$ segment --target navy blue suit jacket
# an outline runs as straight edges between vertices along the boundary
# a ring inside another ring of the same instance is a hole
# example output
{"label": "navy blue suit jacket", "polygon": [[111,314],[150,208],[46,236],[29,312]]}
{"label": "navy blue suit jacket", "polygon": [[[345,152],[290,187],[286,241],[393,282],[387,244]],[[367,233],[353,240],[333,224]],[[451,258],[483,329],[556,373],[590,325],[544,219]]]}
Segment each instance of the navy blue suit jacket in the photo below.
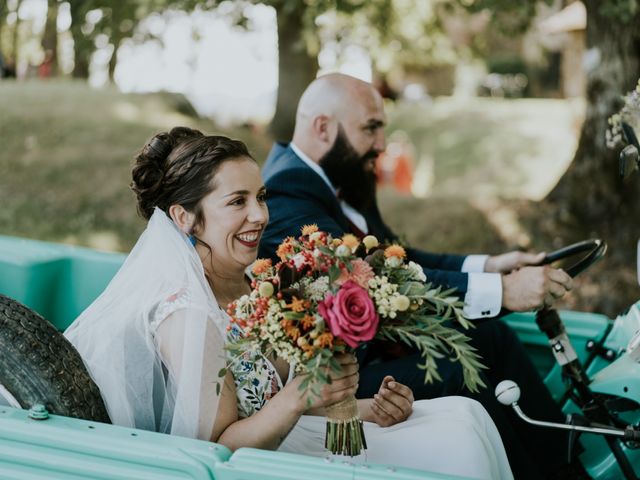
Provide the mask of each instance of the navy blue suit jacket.
{"label": "navy blue suit jacket", "polygon": [[[351,228],[335,195],[322,178],[300,159],[288,145],[275,143],[263,168],[263,176],[267,190],[267,201],[270,217],[269,223],[261,239],[259,255],[264,258],[276,258],[276,249],[286,236],[298,237],[303,225],[316,224],[320,230],[325,231],[336,237],[341,237],[344,233],[351,232]],[[459,255],[435,254],[407,247],[408,258],[422,266],[429,281],[437,285],[456,288],[460,296],[465,296],[469,275],[459,272],[465,257]],[[383,222],[376,203],[366,212],[361,212],[365,217],[370,234],[374,235],[381,241],[392,241],[398,238]]]}

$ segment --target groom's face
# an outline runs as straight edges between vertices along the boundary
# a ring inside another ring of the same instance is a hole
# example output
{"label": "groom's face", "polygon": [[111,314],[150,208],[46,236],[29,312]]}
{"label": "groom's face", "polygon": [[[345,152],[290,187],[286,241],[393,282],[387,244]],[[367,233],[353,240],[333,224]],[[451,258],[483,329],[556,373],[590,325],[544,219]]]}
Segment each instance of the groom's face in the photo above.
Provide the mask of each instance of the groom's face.
{"label": "groom's face", "polygon": [[375,162],[380,153],[386,148],[384,133],[385,118],[382,100],[378,93],[372,87],[356,90],[350,95],[348,103],[341,114],[337,116],[338,125],[336,137],[332,146],[320,159],[319,163],[331,181],[338,190],[341,198],[358,210],[363,211],[369,207],[375,198],[376,179]]}
{"label": "groom's face", "polygon": [[347,137],[342,126],[340,124],[337,136],[331,149],[320,159],[319,163],[338,192],[339,197],[344,200],[357,210],[364,211],[369,207],[375,198],[376,182],[375,161],[379,152],[372,148],[361,155],[357,152]]}

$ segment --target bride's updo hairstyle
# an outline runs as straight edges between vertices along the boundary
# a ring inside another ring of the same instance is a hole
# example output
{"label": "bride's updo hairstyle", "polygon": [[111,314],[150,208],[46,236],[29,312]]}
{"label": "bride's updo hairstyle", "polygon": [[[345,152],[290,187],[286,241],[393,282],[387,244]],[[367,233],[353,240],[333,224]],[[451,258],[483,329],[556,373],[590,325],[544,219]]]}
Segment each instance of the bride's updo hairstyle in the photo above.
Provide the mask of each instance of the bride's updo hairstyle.
{"label": "bride's updo hairstyle", "polygon": [[195,226],[203,226],[203,218],[200,201],[215,188],[212,180],[221,164],[226,161],[247,158],[254,160],[243,142],[222,136],[206,136],[199,131],[185,127],[175,127],[171,131],[157,134],[145,145],[135,158],[135,164],[132,171],[132,180],[131,187],[137,196],[138,212],[147,220],[152,216],[154,207],[158,207],[167,213],[171,205],[178,204],[196,215]]}

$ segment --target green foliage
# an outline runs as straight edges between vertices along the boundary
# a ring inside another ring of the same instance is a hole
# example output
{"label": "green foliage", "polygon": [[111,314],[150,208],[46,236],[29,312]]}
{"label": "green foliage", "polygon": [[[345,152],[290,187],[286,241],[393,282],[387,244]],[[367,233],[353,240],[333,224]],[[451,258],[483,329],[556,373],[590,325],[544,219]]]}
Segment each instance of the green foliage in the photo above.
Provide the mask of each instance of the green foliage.
{"label": "green foliage", "polygon": [[[484,11],[490,12],[492,23],[503,32],[508,34],[523,33],[530,25],[531,21],[535,15],[539,1],[535,0],[522,0],[518,1],[506,0],[453,0],[459,5],[471,13],[476,13]],[[542,2],[550,5],[554,0],[542,0]]]}
{"label": "green foliage", "polygon": [[506,74],[527,73],[527,67],[522,57],[518,55],[510,54],[505,55],[500,55],[490,56],[487,60],[487,67],[490,73]]}
{"label": "green foliage", "polygon": [[454,63],[457,57],[456,53],[444,31],[440,22],[439,11],[445,2],[441,0],[379,0],[367,2],[338,2],[336,7],[328,10],[318,18],[318,33],[324,43],[335,42],[344,49],[350,45],[359,45],[367,49],[374,62],[375,70],[385,72],[398,67],[422,67]]}
{"label": "green foliage", "polygon": [[462,367],[464,383],[470,391],[477,391],[482,387],[486,387],[479,374],[480,370],[486,368],[481,362],[479,355],[475,353],[475,349],[468,344],[469,338],[462,333],[444,325],[443,322],[430,321],[428,325],[424,323],[422,328],[413,325],[389,327],[383,324],[378,333],[379,337],[392,341],[400,341],[410,347],[415,347],[420,351],[423,361],[417,368],[425,371],[425,384],[443,380],[438,372],[437,361],[446,355],[450,356],[451,361],[459,361]]}
{"label": "green foliage", "polygon": [[[134,36],[138,25],[141,21],[152,13],[162,12],[172,9],[183,9],[188,11],[196,8],[197,2],[175,0],[129,0],[125,1],[115,0],[75,0],[70,2],[70,13],[72,21],[70,30],[73,37],[76,62],[82,71],[74,71],[74,77],[86,77],[88,73],[88,60],[95,49],[95,39],[100,35],[105,35],[114,49],[110,65],[110,76],[112,76],[117,58],[117,50],[124,39]],[[91,12],[100,12],[99,20],[95,23],[90,23],[86,14]]]}
{"label": "green foliage", "polygon": [[341,272],[340,268],[336,265],[331,265],[329,268],[329,273],[328,271],[329,277],[329,281],[332,285],[340,276]]}
{"label": "green foliage", "polygon": [[[599,13],[604,16],[609,17],[624,24],[628,24],[631,23],[639,12],[639,5],[637,0],[608,0],[599,4]],[[635,25],[636,29],[637,25]]]}
{"label": "green foliage", "polygon": [[[471,12],[490,11],[493,23],[505,32],[522,32],[527,29],[536,13],[537,5],[542,2],[550,6],[554,0],[522,0],[518,1],[506,0],[453,0],[459,5]],[[587,15],[597,13],[628,25],[633,20],[640,10],[639,0],[602,0],[597,3],[598,12],[592,11],[587,5]]]}
{"label": "green foliage", "polygon": [[423,363],[418,367],[425,371],[425,382],[440,381],[436,360],[448,355],[452,361],[459,361],[462,367],[465,385],[472,391],[476,391],[485,385],[479,375],[479,371],[484,368],[474,348],[469,345],[469,337],[453,327],[456,323],[466,330],[474,327],[462,314],[462,303],[455,295],[455,289],[444,290],[440,287],[434,289],[431,284],[411,280],[411,271],[385,267],[381,272],[388,277],[391,282],[399,284],[399,293],[405,295],[411,300],[412,308],[407,319],[400,321],[393,320],[382,322],[377,336],[382,339],[397,340],[416,348],[421,352]]}
{"label": "green foliage", "polygon": [[[246,0],[233,3],[233,9],[226,6],[225,10],[237,26],[248,26],[248,19],[245,15],[245,7],[249,4],[263,4],[271,6],[275,9],[279,18],[293,16],[302,20],[303,29],[298,35],[301,45],[312,56],[317,55],[323,43],[334,42],[343,47],[355,44],[365,47],[373,58],[377,70],[386,71],[397,65],[422,66],[454,63],[456,54],[441,27],[438,11],[451,0],[310,0],[298,1],[276,0]],[[169,7],[189,11],[193,9],[210,10],[217,8],[224,2],[213,0],[202,2],[191,0],[167,2]]]}

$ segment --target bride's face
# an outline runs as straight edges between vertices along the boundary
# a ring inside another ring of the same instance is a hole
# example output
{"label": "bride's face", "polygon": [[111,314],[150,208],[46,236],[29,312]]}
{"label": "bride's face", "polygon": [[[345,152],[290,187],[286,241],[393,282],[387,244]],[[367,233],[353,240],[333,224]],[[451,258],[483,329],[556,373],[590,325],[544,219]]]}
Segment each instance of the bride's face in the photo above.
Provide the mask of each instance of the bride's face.
{"label": "bride's face", "polygon": [[266,192],[261,177],[258,165],[251,159],[244,159],[225,161],[214,176],[214,190],[203,199],[201,204],[204,220],[204,229],[200,228],[195,234],[211,248],[211,255],[206,247],[197,245],[206,270],[213,268],[215,274],[224,277],[235,274],[255,261],[261,236],[268,221],[268,210],[266,204]]}

